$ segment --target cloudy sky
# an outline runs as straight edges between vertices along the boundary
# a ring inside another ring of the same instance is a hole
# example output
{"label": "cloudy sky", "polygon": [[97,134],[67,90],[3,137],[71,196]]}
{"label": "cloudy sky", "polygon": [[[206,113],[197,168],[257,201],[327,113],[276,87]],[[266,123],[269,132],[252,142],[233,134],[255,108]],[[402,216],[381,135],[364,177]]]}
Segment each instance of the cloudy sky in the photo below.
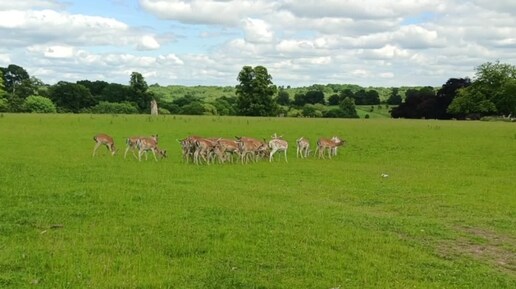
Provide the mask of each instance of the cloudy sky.
{"label": "cloudy sky", "polygon": [[488,61],[516,64],[516,0],[246,0],[22,0],[24,1],[0,1],[0,67],[14,64],[24,67],[30,74],[49,84],[62,80],[74,82],[78,80],[101,80],[126,84],[132,71],[141,72],[149,84],[212,85],[236,85],[238,73],[244,65],[264,65],[277,85],[305,86],[317,83],[348,83],[366,86],[441,85],[452,77],[473,76],[475,67]]}

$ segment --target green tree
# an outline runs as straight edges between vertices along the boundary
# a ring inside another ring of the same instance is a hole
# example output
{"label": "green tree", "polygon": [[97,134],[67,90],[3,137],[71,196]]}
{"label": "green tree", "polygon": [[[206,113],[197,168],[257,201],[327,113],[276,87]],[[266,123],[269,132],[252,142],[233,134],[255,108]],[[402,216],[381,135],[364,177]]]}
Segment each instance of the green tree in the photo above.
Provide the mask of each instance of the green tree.
{"label": "green tree", "polygon": [[347,118],[358,118],[358,115],[356,109],[355,104],[353,99],[349,97],[346,97],[340,104],[339,106],[342,112],[342,117]]}
{"label": "green tree", "polygon": [[472,89],[477,90],[495,105],[497,112],[504,114],[508,114],[512,113],[512,109],[510,105],[513,101],[510,96],[504,94],[504,87],[506,83],[512,80],[516,80],[516,66],[508,64],[503,64],[498,61],[494,63],[488,62],[477,67]]}
{"label": "green tree", "polygon": [[398,105],[402,103],[402,98],[399,93],[399,88],[392,88],[391,94],[387,100],[387,104],[392,105]]}
{"label": "green tree", "polygon": [[141,93],[145,93],[147,91],[148,87],[148,85],[145,80],[142,74],[137,72],[132,72],[130,78],[130,86],[133,90]]}
{"label": "green tree", "polygon": [[250,67],[252,66],[244,66],[240,72],[237,79],[241,83],[236,86],[237,102],[237,107],[240,115],[251,116],[271,116],[276,114],[276,104],[271,97],[276,93],[277,88],[272,81],[272,76],[268,73],[266,68],[262,66]]}
{"label": "green tree", "polygon": [[145,80],[142,74],[136,72],[132,72],[130,78],[130,87],[132,91],[131,96],[130,94],[131,101],[137,104],[139,108],[142,112],[150,109],[150,101],[155,98],[153,94],[148,91],[148,85]]}
{"label": "green tree", "polygon": [[340,102],[344,99],[338,94],[332,94],[328,99],[328,104],[331,105],[336,105],[340,104]]}
{"label": "green tree", "polygon": [[22,81],[30,79],[29,75],[26,70],[22,67],[14,64],[10,64],[7,68],[2,68],[3,75],[4,79],[4,83],[6,91],[12,94],[16,93],[17,86],[22,83]]}
{"label": "green tree", "polygon": [[458,94],[448,107],[448,112],[455,115],[462,116],[466,116],[470,114],[480,114],[484,115],[496,112],[496,107],[481,91],[470,86],[470,87],[459,89]]}
{"label": "green tree", "polygon": [[55,113],[56,111],[56,107],[52,101],[48,98],[40,96],[33,95],[27,97],[24,102],[24,107],[27,112],[40,113]]}
{"label": "green tree", "polygon": [[77,113],[86,108],[96,105],[96,101],[95,100],[88,89],[82,85],[62,81],[51,87],[50,92],[51,98],[54,102],[60,111],[67,112],[72,112]]}
{"label": "green tree", "polygon": [[6,94],[4,82],[4,79],[3,72],[0,68],[0,99],[2,99]]}
{"label": "green tree", "polygon": [[203,115],[205,111],[205,109],[202,103],[197,101],[195,101],[186,105],[181,108],[181,114],[188,115]]}
{"label": "green tree", "polygon": [[500,95],[497,100],[496,107],[502,109],[502,113],[509,114],[516,116],[516,79],[510,79],[503,85],[501,90]]}
{"label": "green tree", "polygon": [[276,102],[277,104],[286,106],[290,105],[290,101],[291,102],[289,93],[285,90],[284,89],[280,89],[276,98]]}

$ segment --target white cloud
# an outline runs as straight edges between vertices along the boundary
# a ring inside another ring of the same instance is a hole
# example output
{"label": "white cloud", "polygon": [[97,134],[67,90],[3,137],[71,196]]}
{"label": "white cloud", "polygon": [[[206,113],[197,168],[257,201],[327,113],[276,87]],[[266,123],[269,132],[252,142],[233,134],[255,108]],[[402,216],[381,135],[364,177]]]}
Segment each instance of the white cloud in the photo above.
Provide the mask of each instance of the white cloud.
{"label": "white cloud", "polygon": [[274,39],[274,34],[271,30],[269,25],[265,21],[258,19],[247,18],[242,21],[243,23],[243,29],[245,33],[245,37],[246,41],[253,43],[271,43]]}
{"label": "white cloud", "polygon": [[[516,64],[516,1],[486,0],[401,0],[396,2],[380,0],[353,1],[349,0],[190,0],[139,0],[139,12],[130,15],[130,10],[104,10],[101,17],[92,10],[72,13],[67,10],[76,1],[28,0],[0,3],[0,64],[14,63],[25,67],[28,72],[49,82],[61,80],[100,79],[112,82],[127,83],[131,71],[139,71],[152,83],[206,84],[235,85],[238,71],[245,65],[262,65],[268,68],[276,84],[299,86],[325,82],[370,85],[439,85],[451,77],[470,76],[475,66],[498,59],[503,62]],[[139,23],[129,22],[137,18]]]}
{"label": "white cloud", "polygon": [[228,0],[224,1],[216,0],[193,0],[189,1],[179,0],[139,0],[141,7],[163,19],[175,20],[186,23],[197,24],[210,24],[233,25],[237,25],[243,18],[264,13],[268,11],[274,11],[276,5],[275,1],[257,0]]}
{"label": "white cloud", "polygon": [[138,49],[143,50],[155,50],[160,48],[160,44],[157,41],[153,36],[146,35],[142,37],[141,38],[140,43],[137,45]]}

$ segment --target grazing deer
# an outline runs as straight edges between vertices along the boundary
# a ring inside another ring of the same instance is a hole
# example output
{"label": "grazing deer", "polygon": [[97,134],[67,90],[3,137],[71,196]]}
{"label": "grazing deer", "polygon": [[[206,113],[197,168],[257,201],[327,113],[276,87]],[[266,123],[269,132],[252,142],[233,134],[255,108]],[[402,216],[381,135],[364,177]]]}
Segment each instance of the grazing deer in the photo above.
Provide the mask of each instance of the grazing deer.
{"label": "grazing deer", "polygon": [[237,139],[236,143],[238,144],[238,150],[240,154],[241,163],[248,162],[250,158],[256,162],[258,157],[258,153],[266,149],[268,145],[263,142],[253,138],[245,137],[236,137]]}
{"label": "grazing deer", "polygon": [[111,153],[112,156],[114,156],[116,152],[116,150],[113,139],[112,137],[106,134],[101,134],[94,135],[93,139],[96,143],[93,152],[93,157],[95,156],[96,152],[101,145],[105,145]]}
{"label": "grazing deer", "polygon": [[194,142],[194,147],[195,147],[193,159],[194,159],[194,163],[198,165],[200,163],[200,159],[204,160],[207,164],[210,164],[210,162],[213,158],[213,156],[217,154],[218,151],[217,146],[217,139],[210,138],[206,139],[200,138],[202,139],[196,139]]}
{"label": "grazing deer", "polygon": [[155,161],[157,161],[156,153],[158,153],[159,154],[161,158],[166,158],[167,156],[166,150],[164,150],[160,149],[157,145],[157,140],[153,138],[147,137],[143,138],[139,138],[137,141],[137,147],[139,152],[138,155],[138,160],[141,161],[141,157],[144,152],[151,151],[153,154]]}
{"label": "grazing deer", "polygon": [[182,150],[182,155],[183,161],[187,163],[191,160],[193,161],[195,149],[195,141],[199,139],[203,139],[202,137],[198,136],[189,136],[181,140],[176,140],[180,143]]}
{"label": "grazing deer", "polygon": [[302,137],[296,140],[297,146],[296,157],[300,158],[298,157],[304,158],[308,157],[310,146],[309,140],[303,137]]}
{"label": "grazing deer", "polygon": [[282,136],[277,136],[276,133],[272,136],[272,140],[270,140],[268,146],[269,144],[270,149],[271,149],[269,157],[269,162],[272,162],[273,155],[277,152],[279,152],[283,151],[285,156],[285,161],[288,162],[287,157],[288,142],[282,139]]}
{"label": "grazing deer", "polygon": [[330,160],[332,156],[332,155],[336,155],[337,148],[345,143],[344,141],[337,137],[333,137],[330,139],[324,138],[320,138],[317,142],[316,154],[318,150],[319,153],[318,156],[323,158],[324,160],[324,154],[325,150],[328,150],[328,156]]}
{"label": "grazing deer", "polygon": [[222,163],[225,162],[226,158],[229,158],[230,162],[233,163],[233,154],[239,154],[239,150],[237,141],[228,139],[221,139],[223,138],[216,140],[217,144],[218,149],[219,148],[218,152],[220,152],[219,157],[219,159]]}
{"label": "grazing deer", "polygon": [[[126,147],[127,145],[124,155],[124,159],[125,159],[128,152],[129,151],[131,151],[134,157],[137,158],[138,158],[134,152],[138,150],[137,145],[137,141],[142,138],[146,138],[145,137],[139,136],[133,136],[126,139]],[[158,143],[158,135],[153,135],[149,138],[151,138],[155,139],[156,143]],[[147,155],[146,153],[146,157],[147,159]]]}

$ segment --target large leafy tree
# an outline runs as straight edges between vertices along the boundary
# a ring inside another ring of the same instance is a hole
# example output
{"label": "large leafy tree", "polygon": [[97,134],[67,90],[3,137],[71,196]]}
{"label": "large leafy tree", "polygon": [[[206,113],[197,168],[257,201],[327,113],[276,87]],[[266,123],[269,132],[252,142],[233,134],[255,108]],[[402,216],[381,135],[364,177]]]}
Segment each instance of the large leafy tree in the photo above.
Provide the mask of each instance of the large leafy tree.
{"label": "large leafy tree", "polygon": [[353,99],[349,97],[347,97],[343,99],[343,100],[339,105],[341,112],[342,113],[340,117],[347,118],[358,118],[358,115],[356,110],[355,103]]}
{"label": "large leafy tree", "polygon": [[272,81],[272,77],[268,72],[266,68],[262,66],[250,67],[252,66],[244,66],[236,79],[241,83],[236,86],[237,102],[237,107],[240,115],[253,116],[272,116],[277,112],[276,105],[272,97],[276,93],[277,89]]}
{"label": "large leafy tree", "polygon": [[148,89],[148,85],[144,78],[142,74],[137,72],[132,72],[130,78],[129,84],[132,91],[131,97],[131,101],[137,104],[140,110],[140,111],[144,111],[148,109],[150,110],[150,101],[155,97],[152,93],[147,91]]}
{"label": "large leafy tree", "polygon": [[78,113],[81,109],[88,108],[95,105],[96,103],[88,88],[80,84],[61,81],[55,85],[50,88],[50,94],[51,98],[59,109],[61,111]]}
{"label": "large leafy tree", "polygon": [[436,97],[437,97],[435,105],[435,114],[438,119],[449,119],[453,116],[447,111],[450,104],[453,100],[457,96],[459,89],[467,87],[471,85],[471,80],[468,78],[450,78],[437,92]]}
{"label": "large leafy tree", "polygon": [[460,89],[457,96],[453,101],[448,108],[448,112],[452,114],[457,115],[462,117],[475,114],[482,115],[492,114],[492,113],[496,112],[496,108],[494,104],[479,90],[475,89],[469,89],[472,87]]}
{"label": "large leafy tree", "polygon": [[24,80],[28,80],[30,79],[29,75],[26,70],[22,67],[14,64],[10,64],[5,68],[1,68],[3,75],[5,83],[4,83],[6,91],[12,94],[16,93],[17,86],[23,82]]}
{"label": "large leafy tree", "polygon": [[460,94],[452,102],[449,107],[448,112],[452,113],[458,116],[476,113],[477,114],[486,115],[497,113],[506,115],[516,113],[514,106],[516,102],[516,95],[511,93],[511,84],[516,78],[516,66],[508,64],[503,64],[498,61],[494,63],[488,62],[477,67],[475,77],[472,85],[466,88],[462,89]]}

